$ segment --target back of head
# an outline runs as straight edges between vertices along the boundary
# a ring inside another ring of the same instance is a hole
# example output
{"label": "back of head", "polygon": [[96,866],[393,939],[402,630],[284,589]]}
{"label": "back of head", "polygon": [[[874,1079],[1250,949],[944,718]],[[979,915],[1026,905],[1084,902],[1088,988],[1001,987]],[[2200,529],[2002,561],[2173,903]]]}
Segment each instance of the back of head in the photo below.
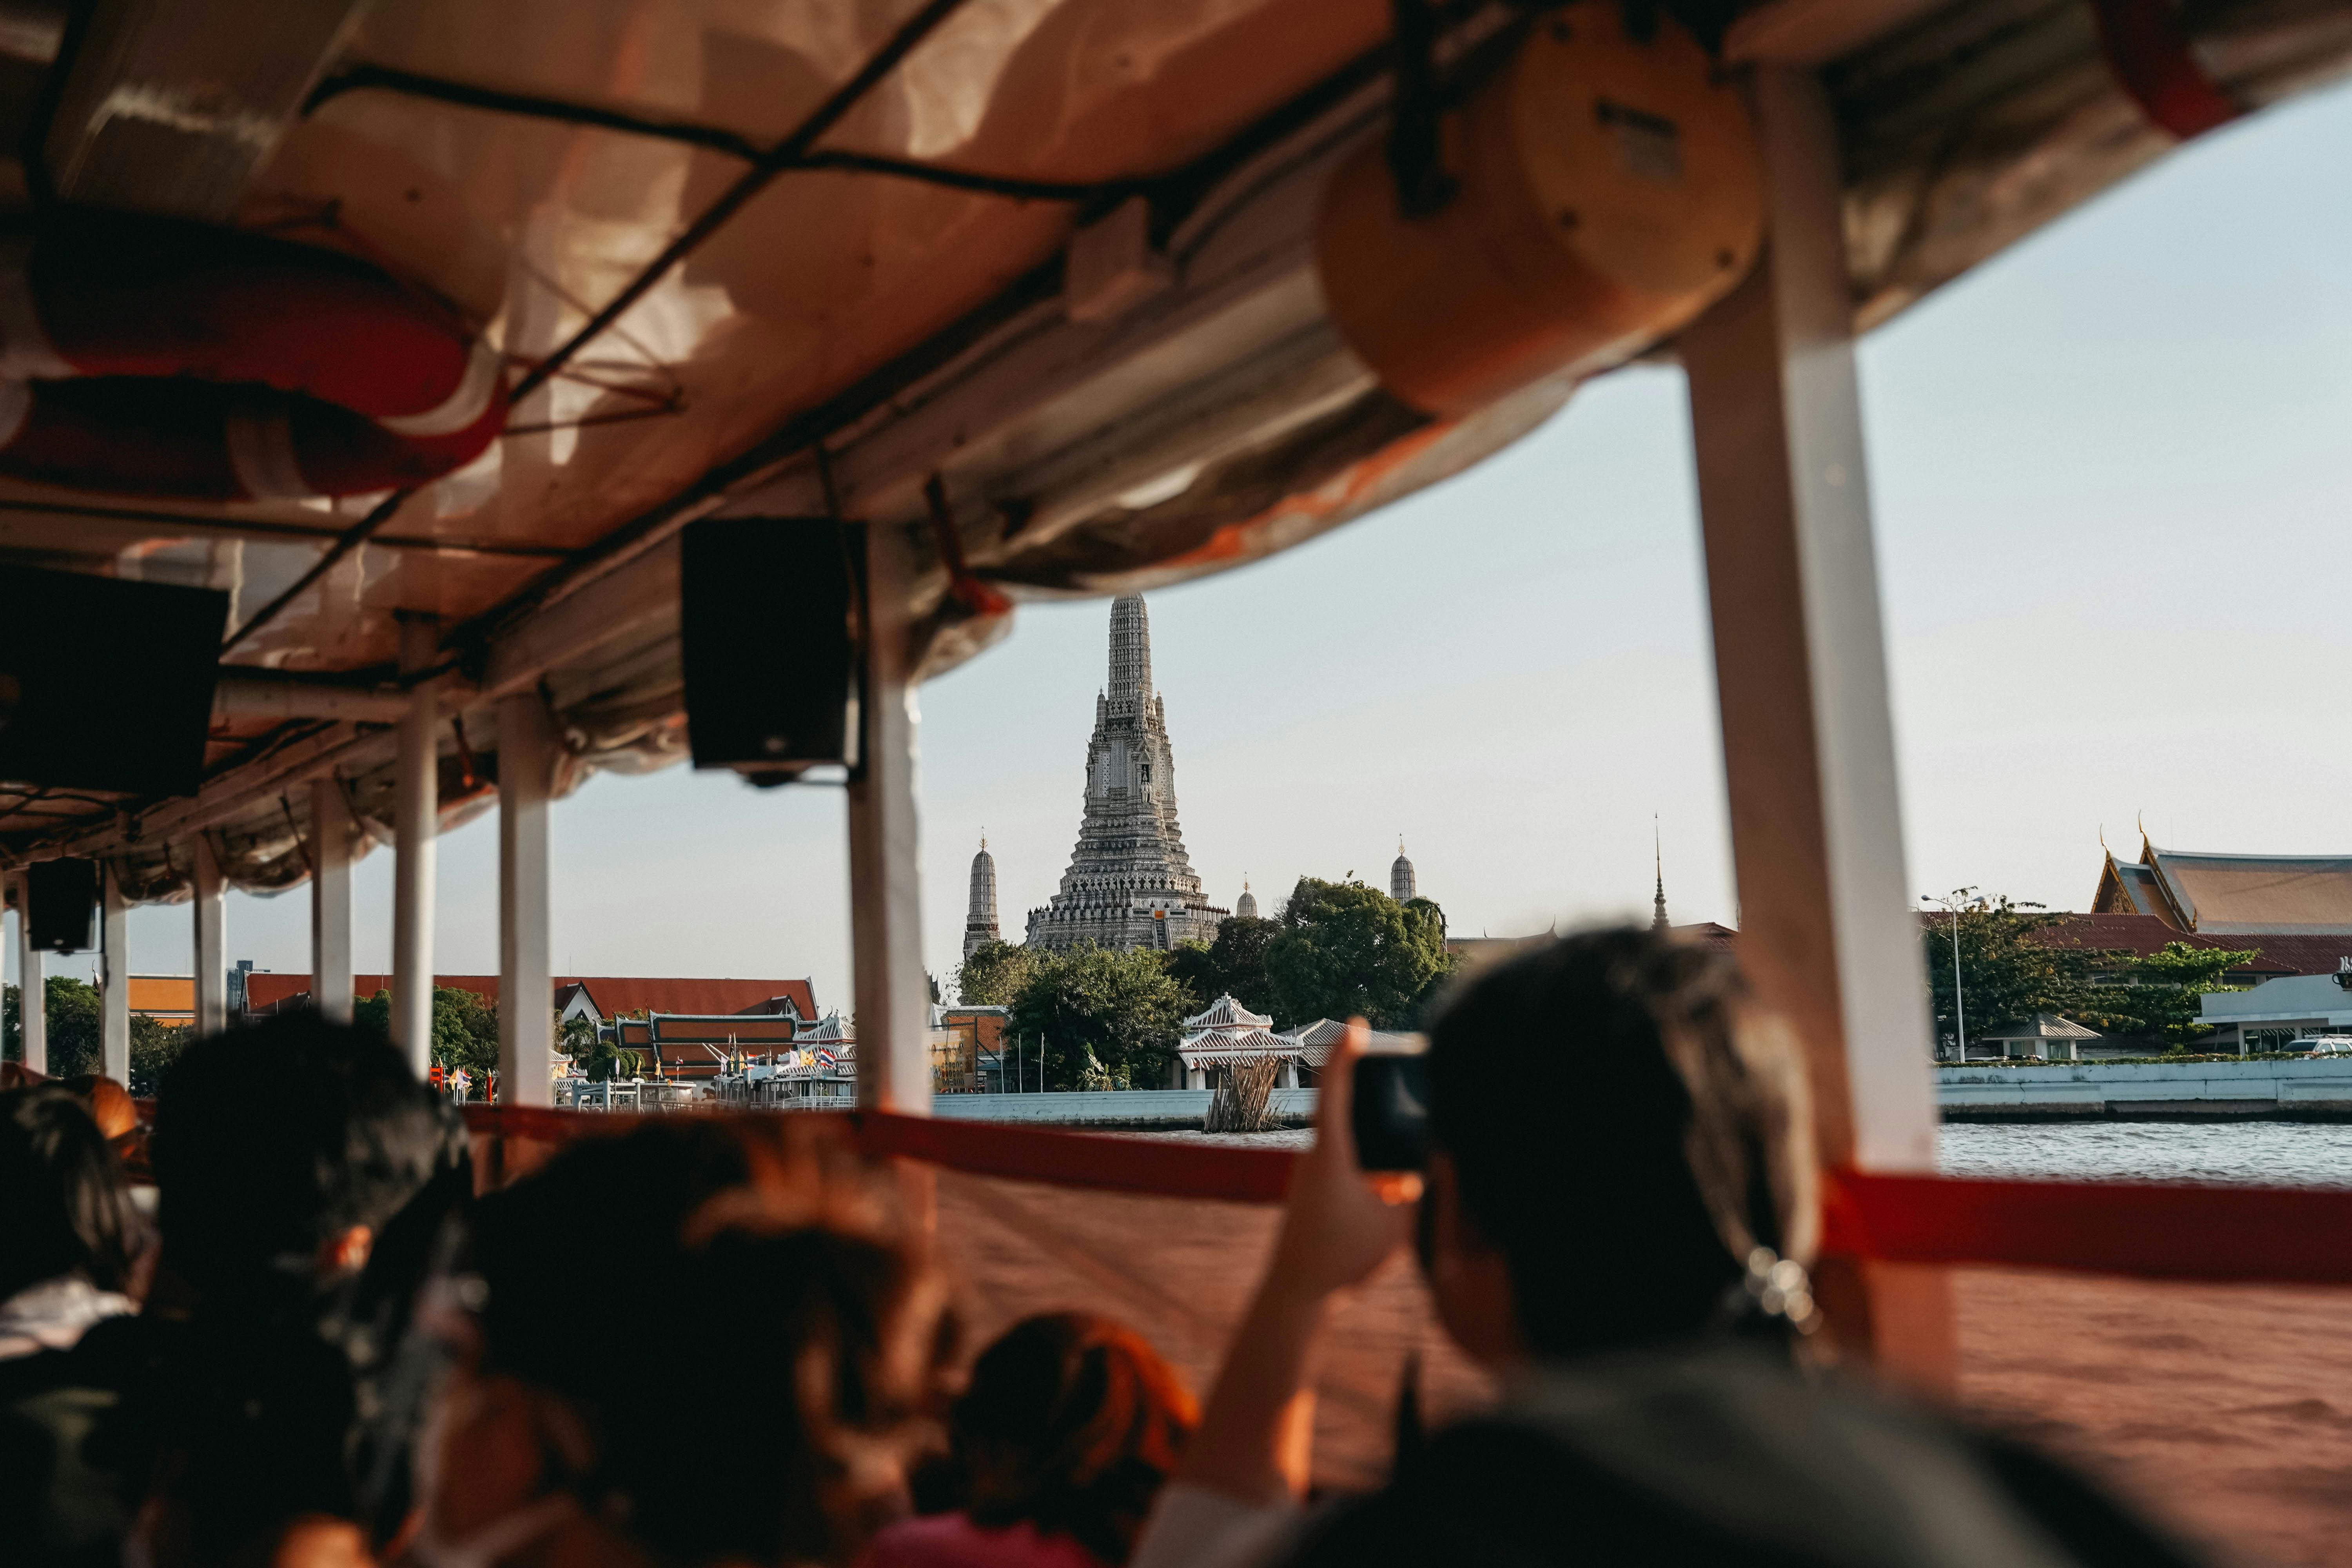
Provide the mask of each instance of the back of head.
{"label": "back of head", "polygon": [[100,1289],[121,1291],[129,1282],[141,1228],[114,1152],[82,1101],[62,1084],[42,1084],[0,1092],[0,1300],[46,1279],[77,1274]]}
{"label": "back of head", "polygon": [[1473,977],[1448,999],[1431,1027],[1432,1138],[1457,1173],[1462,1209],[1507,1264],[1522,1340],[1538,1353],[1569,1354],[1685,1336],[1705,1328],[1744,1273],[1753,1247],[1805,1260],[1813,1243],[1812,1161],[1801,1066],[1784,1031],[1753,1013],[1735,963],[1725,954],[1654,931],[1623,927],[1555,941]]}
{"label": "back of head", "polygon": [[420,1085],[398,1051],[373,1034],[299,1011],[194,1042],[177,1057],[160,1087],[152,1141],[164,1264],[199,1292],[258,1285],[269,1279],[307,1279],[323,1244],[357,1226],[379,1230],[462,1150],[462,1130],[446,1106]]}
{"label": "back of head", "polygon": [[[760,1128],[681,1118],[572,1146],[537,1174],[481,1204],[473,1261],[479,1282],[480,1373],[510,1376],[562,1400],[585,1443],[553,1483],[668,1563],[843,1562],[903,1504],[903,1475],[952,1344],[942,1282],[898,1216],[886,1183],[863,1168],[831,1129],[795,1119]],[[620,1349],[647,1359],[622,1370],[611,1359]]]}
{"label": "back of head", "polygon": [[[657,1321],[685,1254],[684,1226],[707,1201],[751,1179],[749,1151],[723,1124],[701,1117],[649,1119],[623,1136],[586,1137],[568,1144],[532,1175],[481,1199],[474,1221],[474,1269],[487,1289],[478,1315],[486,1365],[559,1394],[585,1399],[599,1394],[609,1380],[603,1358],[616,1344],[660,1343],[665,1326]],[[687,1335],[695,1326],[683,1321],[667,1326]]]}
{"label": "back of head", "polygon": [[1174,1468],[1179,1450],[1198,1419],[1195,1403],[1174,1372],[1139,1334],[1113,1321],[1079,1313],[1055,1313],[1025,1319],[993,1342],[975,1362],[970,1386],[953,1411],[953,1439],[969,1489],[970,1513],[982,1525],[1003,1526],[1027,1521],[1044,1533],[1068,1534],[1107,1563],[1125,1563],[1159,1490]]}

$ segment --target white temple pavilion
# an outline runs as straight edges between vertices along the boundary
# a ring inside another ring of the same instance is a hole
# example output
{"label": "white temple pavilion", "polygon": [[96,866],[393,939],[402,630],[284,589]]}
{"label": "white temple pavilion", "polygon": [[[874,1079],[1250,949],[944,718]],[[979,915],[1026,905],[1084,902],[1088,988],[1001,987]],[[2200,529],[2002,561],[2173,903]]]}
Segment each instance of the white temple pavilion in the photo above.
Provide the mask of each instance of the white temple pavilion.
{"label": "white temple pavilion", "polygon": [[1283,1063],[1278,1087],[1300,1087],[1300,1067],[1318,1068],[1328,1055],[1328,1039],[1309,1045],[1297,1035],[1273,1032],[1271,1016],[1255,1014],[1228,994],[1222,994],[1202,1012],[1182,1020],[1186,1034],[1178,1050],[1185,1089],[1213,1088],[1213,1075],[1221,1068],[1273,1058]]}

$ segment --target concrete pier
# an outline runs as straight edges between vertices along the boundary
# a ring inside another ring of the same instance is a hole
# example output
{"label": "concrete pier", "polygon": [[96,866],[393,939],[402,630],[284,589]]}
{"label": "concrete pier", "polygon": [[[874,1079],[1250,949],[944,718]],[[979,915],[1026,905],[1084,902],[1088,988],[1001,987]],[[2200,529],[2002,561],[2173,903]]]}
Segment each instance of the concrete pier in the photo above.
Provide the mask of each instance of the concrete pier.
{"label": "concrete pier", "polygon": [[2264,1060],[2134,1063],[2063,1063],[2029,1067],[2015,1062],[1947,1066],[1937,1068],[1937,1100],[1944,1121],[2091,1120],[2095,1119],[2352,1121],[2352,1057]]}

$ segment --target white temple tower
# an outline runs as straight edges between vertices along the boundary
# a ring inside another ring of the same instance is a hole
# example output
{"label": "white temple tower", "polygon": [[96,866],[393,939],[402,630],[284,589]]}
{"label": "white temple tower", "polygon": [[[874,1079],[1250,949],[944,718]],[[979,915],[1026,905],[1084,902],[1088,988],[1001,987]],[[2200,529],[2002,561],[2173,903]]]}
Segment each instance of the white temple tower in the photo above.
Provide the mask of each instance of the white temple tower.
{"label": "white temple tower", "polygon": [[1248,880],[1245,875],[1244,889],[1234,907],[1234,913],[1236,918],[1258,918],[1259,910],[1257,902],[1250,889]]}
{"label": "white temple tower", "polygon": [[1026,938],[1030,945],[1062,950],[1087,941],[1110,949],[1170,948],[1187,939],[1211,940],[1226,910],[1208,905],[1181,839],[1176,807],[1172,755],[1162,700],[1153,691],[1148,616],[1140,595],[1115,599],[1110,620],[1108,684],[1097,699],[1096,721],[1088,747],[1082,823],[1073,858],[1048,906],[1029,911]]}
{"label": "white temple tower", "polygon": [[1000,940],[998,921],[996,869],[984,836],[971,864],[966,931],[963,942],[963,955],[967,960],[982,945]]}
{"label": "white temple tower", "polygon": [[1392,863],[1391,873],[1391,896],[1397,902],[1403,903],[1417,898],[1417,883],[1413,864],[1405,855],[1403,843],[1401,837],[1398,856]]}

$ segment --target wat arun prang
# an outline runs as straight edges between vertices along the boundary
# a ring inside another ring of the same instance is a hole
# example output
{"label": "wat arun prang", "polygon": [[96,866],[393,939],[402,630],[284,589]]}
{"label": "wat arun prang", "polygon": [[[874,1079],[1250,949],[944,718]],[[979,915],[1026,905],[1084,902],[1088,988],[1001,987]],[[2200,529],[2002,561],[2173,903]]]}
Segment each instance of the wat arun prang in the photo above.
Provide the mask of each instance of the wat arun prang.
{"label": "wat arun prang", "polygon": [[1212,941],[1228,910],[1208,905],[1184,847],[1177,817],[1173,761],[1162,700],[1152,689],[1148,613],[1140,595],[1116,599],[1110,620],[1108,685],[1098,696],[1096,721],[1089,745],[1082,825],[1071,862],[1048,906],[1029,911],[1025,939],[1031,947],[1063,950],[1087,941],[1106,948],[1171,948],[1186,940]]}

